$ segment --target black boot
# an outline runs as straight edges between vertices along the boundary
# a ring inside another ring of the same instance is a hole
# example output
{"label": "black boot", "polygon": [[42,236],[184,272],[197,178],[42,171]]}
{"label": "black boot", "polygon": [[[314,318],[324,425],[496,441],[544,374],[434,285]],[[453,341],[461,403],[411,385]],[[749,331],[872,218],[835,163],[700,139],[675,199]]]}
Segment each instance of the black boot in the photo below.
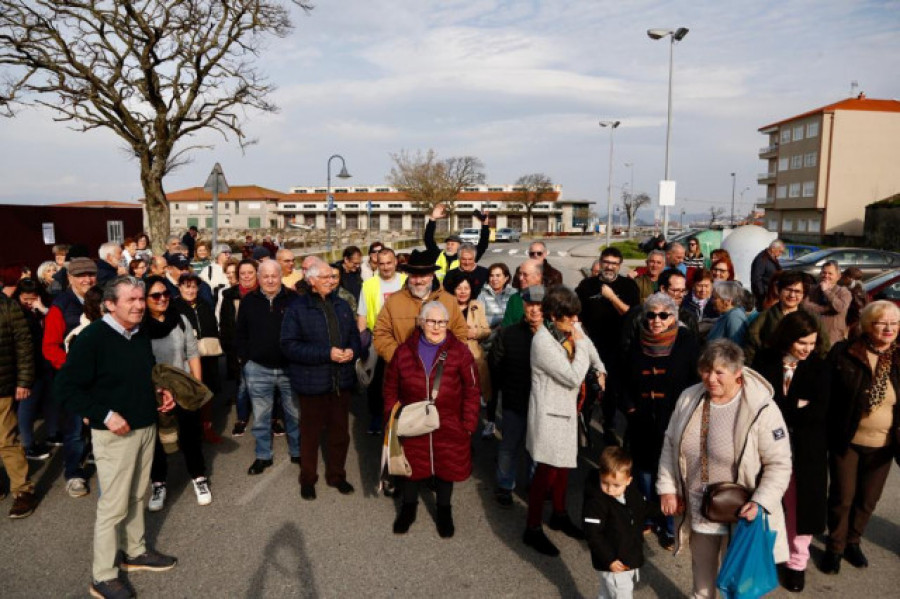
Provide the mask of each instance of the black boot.
{"label": "black boot", "polygon": [[403,534],[407,533],[411,525],[416,520],[417,503],[403,503],[399,513],[393,524],[393,532],[396,534]]}
{"label": "black boot", "polygon": [[827,574],[838,574],[840,571],[841,562],[842,558],[841,554],[835,552],[830,550],[827,550],[822,560],[820,567],[821,571]]}
{"label": "black boot", "polygon": [[846,561],[857,568],[867,568],[869,564],[867,559],[861,550],[859,544],[848,544],[845,548],[843,556]]}
{"label": "black boot", "polygon": [[444,506],[438,505],[436,509],[436,523],[439,536],[443,538],[449,538],[454,536],[455,528],[452,516],[452,509],[450,505]]}
{"label": "black boot", "polygon": [[788,568],[784,568],[783,575],[783,585],[786,590],[793,592],[802,592],[805,585],[805,571],[799,571]]}
{"label": "black boot", "polygon": [[548,556],[555,557],[559,555],[559,550],[547,537],[544,533],[541,527],[536,528],[526,528],[523,537],[523,542],[541,553]]}
{"label": "black boot", "polygon": [[560,531],[571,538],[578,540],[584,539],[583,531],[572,522],[567,512],[554,512],[549,520],[548,525],[552,530]]}

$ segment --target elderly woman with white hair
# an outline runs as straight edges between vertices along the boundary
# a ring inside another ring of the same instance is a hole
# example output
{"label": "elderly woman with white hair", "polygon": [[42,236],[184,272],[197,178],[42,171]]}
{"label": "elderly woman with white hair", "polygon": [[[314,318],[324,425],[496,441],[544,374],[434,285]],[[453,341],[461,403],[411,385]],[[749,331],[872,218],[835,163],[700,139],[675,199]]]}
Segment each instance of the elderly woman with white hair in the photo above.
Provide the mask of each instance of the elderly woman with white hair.
{"label": "elderly woman with white hair", "polygon": [[881,496],[893,459],[900,458],[900,444],[897,427],[900,422],[900,406],[896,398],[900,390],[900,353],[897,349],[897,339],[900,328],[900,309],[890,301],[880,300],[869,304],[860,313],[861,336],[855,340],[844,341],[835,346],[830,354],[832,389],[828,428],[830,483],[828,502],[828,538],[822,570],[836,575],[839,571],[842,557],[859,569],[869,565],[859,545],[866,526]]}
{"label": "elderly woman with white hair", "polygon": [[693,598],[715,597],[716,578],[722,556],[729,537],[729,525],[717,517],[714,521],[705,517],[701,508],[704,498],[714,484],[722,482],[737,483],[746,489],[749,498],[734,515],[753,521],[762,507],[768,515],[770,528],[776,532],[774,558],[776,562],[785,562],[789,557],[782,500],[789,483],[792,469],[790,444],[787,426],[773,398],[773,389],[765,379],[753,370],[743,366],[743,353],[740,347],[725,338],[709,342],[699,357],[698,366],[702,382],[686,389],[678,400],[665,435],[656,485],[664,515],[676,515],[675,554],[689,542],[692,556]]}
{"label": "elderly woman with white hair", "polygon": [[395,404],[406,406],[431,398],[436,387],[438,392],[433,399],[439,415],[440,426],[433,432],[418,436],[401,438],[401,442],[412,472],[409,478],[403,481],[401,507],[393,526],[394,534],[405,534],[416,519],[420,481],[433,479],[436,489],[436,524],[439,535],[445,538],[454,536],[451,502],[453,483],[465,481],[471,475],[472,467],[470,436],[477,430],[480,392],[478,371],[469,348],[452,334],[448,335],[449,311],[440,301],[425,302],[417,318],[417,328],[409,338],[397,348],[386,369],[383,388],[385,423]]}
{"label": "elderly woman with white hair", "polygon": [[738,281],[716,281],[713,286],[712,302],[720,315],[707,336],[708,341],[719,339],[727,339],[739,345],[743,345],[749,324],[747,314],[744,307],[744,289]]}

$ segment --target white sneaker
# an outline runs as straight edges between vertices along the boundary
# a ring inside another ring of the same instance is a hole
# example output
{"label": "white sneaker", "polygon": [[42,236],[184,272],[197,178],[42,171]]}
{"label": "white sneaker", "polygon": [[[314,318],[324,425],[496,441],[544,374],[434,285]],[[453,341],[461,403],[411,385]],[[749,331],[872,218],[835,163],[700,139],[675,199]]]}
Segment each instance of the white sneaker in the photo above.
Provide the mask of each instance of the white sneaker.
{"label": "white sneaker", "polygon": [[496,428],[495,423],[487,421],[484,426],[481,435],[482,439],[488,439],[494,437]]}
{"label": "white sneaker", "polygon": [[77,477],[68,480],[66,484],[66,491],[70,497],[79,498],[88,495],[89,491],[86,482],[83,478],[77,478]]}
{"label": "white sneaker", "polygon": [[153,483],[151,496],[148,503],[148,509],[152,512],[157,512],[162,510],[164,506],[166,498],[166,483]]}
{"label": "white sneaker", "polygon": [[198,505],[204,506],[210,504],[212,500],[208,479],[205,477],[198,477],[192,481],[197,499]]}

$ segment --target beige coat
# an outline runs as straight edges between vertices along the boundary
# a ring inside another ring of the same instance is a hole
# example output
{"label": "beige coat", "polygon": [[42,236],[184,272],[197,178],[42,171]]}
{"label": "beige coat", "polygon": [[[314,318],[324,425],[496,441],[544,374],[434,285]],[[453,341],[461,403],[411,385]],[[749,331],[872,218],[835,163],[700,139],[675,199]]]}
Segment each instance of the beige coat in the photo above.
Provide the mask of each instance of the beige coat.
{"label": "beige coat", "polygon": [[489,399],[492,392],[490,375],[487,362],[487,357],[481,343],[490,335],[491,330],[488,324],[483,304],[477,300],[470,300],[466,320],[467,329],[473,330],[475,334],[475,339],[467,339],[466,343],[474,358],[479,374],[482,397]]}
{"label": "beige coat", "polygon": [[[790,441],[787,427],[780,411],[773,400],[773,390],[767,381],[752,369],[743,368],[744,390],[735,425],[734,447],[737,458],[737,482],[752,490],[751,499],[768,512],[770,528],[777,533],[774,554],[776,563],[786,562],[789,556],[782,500],[789,483],[792,469]],[[675,494],[682,498],[687,497],[686,460],[681,450],[682,437],[690,422],[701,417],[701,401],[706,391],[702,383],[686,389],[679,398],[665,435],[656,485],[658,495]],[[690,508],[686,508],[677,519],[676,553],[687,544],[691,529]]]}
{"label": "beige coat", "polygon": [[397,348],[410,337],[416,328],[416,319],[423,305],[434,300],[440,301],[447,309],[449,314],[448,332],[465,344],[467,340],[467,326],[454,296],[440,289],[431,293],[423,300],[413,296],[409,291],[408,286],[388,297],[378,317],[373,333],[373,342],[378,355],[387,362],[391,360]]}

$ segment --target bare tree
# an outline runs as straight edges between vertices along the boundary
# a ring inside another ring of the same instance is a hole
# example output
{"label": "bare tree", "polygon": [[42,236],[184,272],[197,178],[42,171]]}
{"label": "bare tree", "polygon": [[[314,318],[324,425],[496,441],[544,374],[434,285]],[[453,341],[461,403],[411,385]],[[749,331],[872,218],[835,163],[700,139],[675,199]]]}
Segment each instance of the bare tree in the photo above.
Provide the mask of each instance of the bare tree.
{"label": "bare tree", "polygon": [[533,220],[533,212],[535,207],[539,204],[550,199],[554,193],[554,188],[551,178],[542,173],[534,173],[520,176],[514,186],[515,193],[513,203],[510,207],[517,207],[526,211],[528,221],[528,232],[534,231]]}
{"label": "bare tree", "polygon": [[646,193],[634,194],[623,190],[622,195],[622,205],[627,219],[628,227],[628,237],[632,236],[637,213],[641,207],[650,203],[650,198]]}
{"label": "bare tree", "polygon": [[423,154],[420,150],[413,155],[406,151],[390,155],[395,163],[387,177],[389,184],[406,194],[407,198],[420,210],[432,212],[439,203],[444,206],[449,216],[455,212],[455,203],[460,195],[466,188],[483,184],[485,180],[484,166],[480,159],[472,156],[454,157],[440,160],[435,151],[430,149]]}
{"label": "bare tree", "polygon": [[710,217],[709,228],[712,228],[717,220],[725,213],[725,209],[720,207],[710,206]]}
{"label": "bare tree", "polygon": [[271,113],[278,109],[266,99],[274,89],[253,64],[267,36],[283,37],[291,31],[290,8],[293,4],[307,11],[313,7],[304,0],[218,0],[214,3],[197,0],[106,0],[102,2],[83,0],[0,0],[0,113],[11,117],[18,106],[33,105],[51,110],[55,120],[69,124],[76,132],[107,128],[122,139],[129,154],[137,159],[154,250],[161,251],[169,230],[169,208],[163,188],[164,175],[188,161],[188,152],[202,146],[185,144],[187,139],[205,130],[217,131],[227,142],[232,135],[243,148],[252,143],[245,135],[242,118],[247,108]]}

